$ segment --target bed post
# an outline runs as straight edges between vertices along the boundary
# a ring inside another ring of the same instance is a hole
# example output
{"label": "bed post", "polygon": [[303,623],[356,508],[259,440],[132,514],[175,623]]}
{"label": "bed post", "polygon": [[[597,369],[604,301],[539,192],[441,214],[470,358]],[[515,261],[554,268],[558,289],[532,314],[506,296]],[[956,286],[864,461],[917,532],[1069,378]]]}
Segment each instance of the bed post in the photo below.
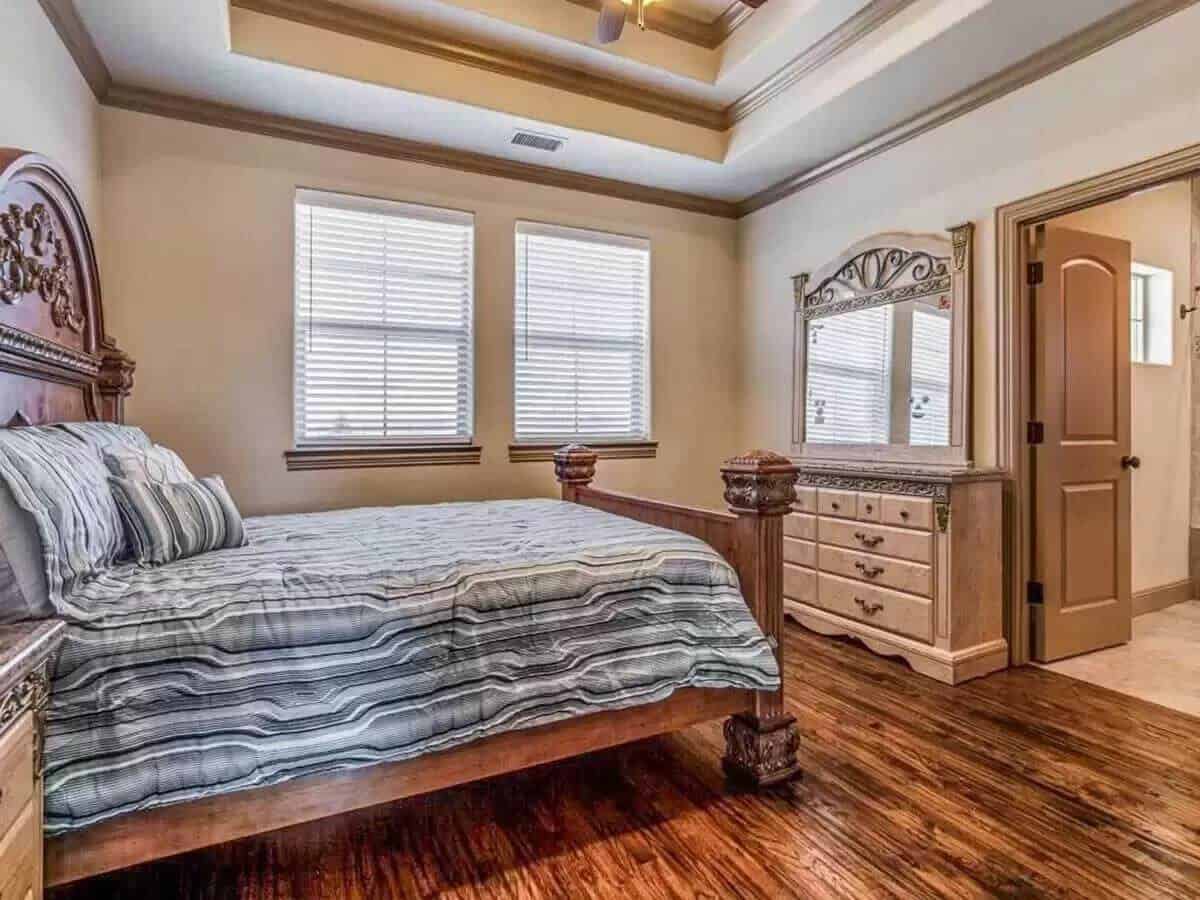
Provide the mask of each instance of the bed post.
{"label": "bed post", "polygon": [[590,485],[594,477],[598,454],[582,444],[570,444],[557,449],[554,454],[555,474],[561,485],[562,501],[577,502],[576,489]]}
{"label": "bed post", "polygon": [[[794,504],[798,469],[788,458],[769,451],[757,450],[727,461],[722,468],[726,503],[737,518],[735,525],[736,566],[744,596],[764,634],[773,645],[781,675],[784,669],[783,624],[783,518]],[[723,764],[731,778],[759,787],[783,782],[800,772],[797,757],[799,737],[794,718],[786,712],[782,687],[774,693],[756,692],[754,708],[725,721],[726,753]]]}

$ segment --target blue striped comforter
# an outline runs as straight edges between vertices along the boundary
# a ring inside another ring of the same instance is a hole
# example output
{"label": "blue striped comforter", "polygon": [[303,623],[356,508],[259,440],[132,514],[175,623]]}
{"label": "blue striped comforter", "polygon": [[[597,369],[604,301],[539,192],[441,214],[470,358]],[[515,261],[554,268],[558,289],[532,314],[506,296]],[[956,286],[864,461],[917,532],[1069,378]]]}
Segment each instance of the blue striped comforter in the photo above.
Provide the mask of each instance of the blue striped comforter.
{"label": "blue striped comforter", "polygon": [[46,717],[46,830],[61,834],[126,812],[288,780],[293,777],[409,758],[489,735],[593,712],[659,701],[684,686],[774,689],[780,682],[773,654],[740,596],[735,573],[708,545],[688,536],[557,500],[531,500],[370,509],[247,519],[248,545],[149,568],[122,564],[71,588],[60,605],[70,622]]}

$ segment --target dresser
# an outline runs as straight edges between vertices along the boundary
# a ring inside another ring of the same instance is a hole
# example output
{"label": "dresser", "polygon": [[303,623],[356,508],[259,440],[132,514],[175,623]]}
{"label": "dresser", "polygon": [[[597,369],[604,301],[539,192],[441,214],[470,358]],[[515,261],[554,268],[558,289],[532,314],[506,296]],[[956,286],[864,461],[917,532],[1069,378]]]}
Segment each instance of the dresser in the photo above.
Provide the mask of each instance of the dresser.
{"label": "dresser", "polygon": [[822,634],[852,636],[879,654],[902,657],[917,672],[953,685],[1007,667],[1009,650],[1003,634],[1002,535],[1002,475],[994,472],[905,469],[840,468],[804,465],[792,513],[784,518],[785,613],[803,625]]}
{"label": "dresser", "polygon": [[53,659],[62,638],[63,622],[50,621],[0,627],[0,900],[40,900],[43,894],[43,816],[41,774],[41,723],[47,699]]}

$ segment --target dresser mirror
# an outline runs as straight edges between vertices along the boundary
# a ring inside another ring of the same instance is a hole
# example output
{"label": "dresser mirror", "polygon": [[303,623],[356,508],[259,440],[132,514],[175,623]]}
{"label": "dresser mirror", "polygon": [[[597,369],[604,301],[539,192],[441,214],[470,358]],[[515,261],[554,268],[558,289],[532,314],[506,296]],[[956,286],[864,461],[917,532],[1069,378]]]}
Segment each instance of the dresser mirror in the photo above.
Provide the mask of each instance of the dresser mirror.
{"label": "dresser mirror", "polygon": [[804,460],[863,461],[951,466],[970,465],[970,333],[973,225],[951,228],[947,236],[894,233],[876,235],[857,244],[814,273],[795,277],[795,378],[793,455]]}

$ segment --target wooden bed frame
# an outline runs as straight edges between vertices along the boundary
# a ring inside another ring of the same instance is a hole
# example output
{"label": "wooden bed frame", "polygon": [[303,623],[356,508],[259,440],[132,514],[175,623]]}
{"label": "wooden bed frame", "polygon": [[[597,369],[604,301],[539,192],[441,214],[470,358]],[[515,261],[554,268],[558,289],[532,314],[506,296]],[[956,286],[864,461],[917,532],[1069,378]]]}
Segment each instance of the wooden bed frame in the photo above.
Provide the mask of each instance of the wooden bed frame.
{"label": "wooden bed frame", "polygon": [[[783,693],[688,688],[661,702],[503,734],[412,760],[295,779],[286,783],[126,815],[47,842],[47,884],[56,885],[231,840],[512,771],[726,717],[724,766],[731,778],[762,787],[796,775],[798,737],[793,718],[785,712]],[[63,175],[48,160],[27,152],[0,150],[0,415],[8,427],[68,421],[123,421],[123,402],[132,390],[134,363],[104,332],[100,285],[90,232],[78,200]],[[597,455],[577,444],[555,453],[555,468],[563,499],[697,536],[710,544],[738,570],[744,596],[782,664],[782,518],[795,498],[796,469],[786,457],[759,450],[728,461],[721,469],[729,512],[704,511],[592,488]]]}

